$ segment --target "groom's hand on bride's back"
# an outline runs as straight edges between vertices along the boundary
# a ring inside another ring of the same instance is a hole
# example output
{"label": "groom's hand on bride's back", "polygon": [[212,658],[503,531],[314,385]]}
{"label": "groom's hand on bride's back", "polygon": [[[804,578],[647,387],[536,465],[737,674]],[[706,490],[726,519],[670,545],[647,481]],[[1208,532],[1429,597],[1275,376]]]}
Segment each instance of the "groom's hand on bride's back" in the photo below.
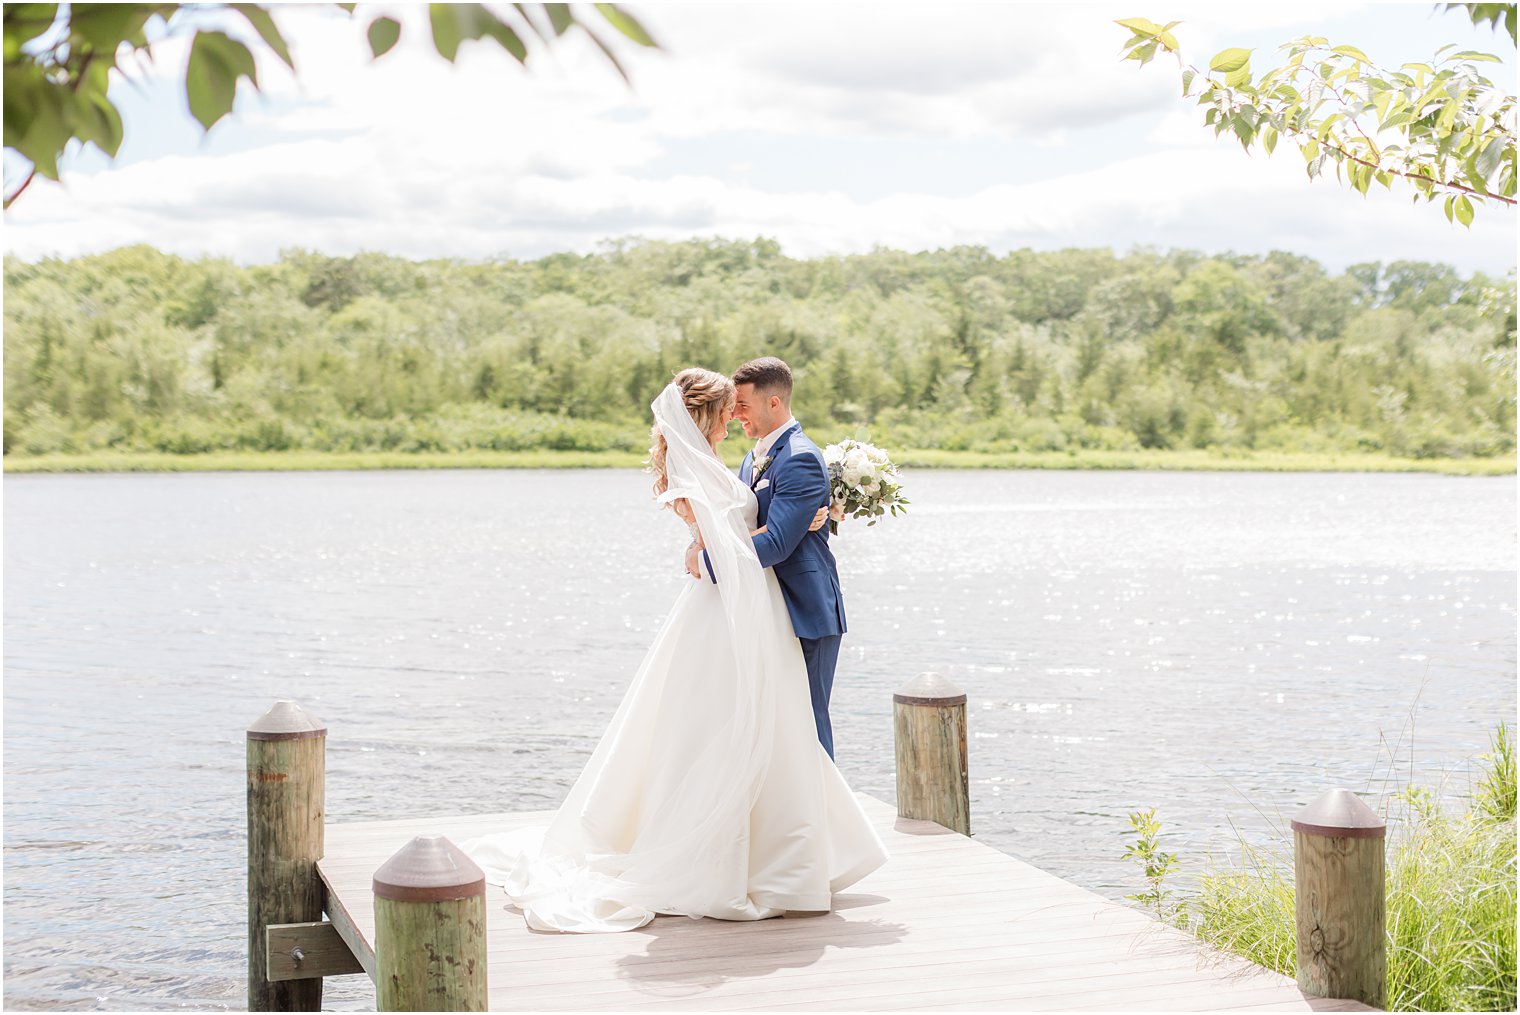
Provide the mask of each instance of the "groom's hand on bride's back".
{"label": "groom's hand on bride's back", "polygon": [[[702,569],[703,561],[702,547],[697,542],[692,542],[686,549],[684,562],[686,571],[696,580],[700,580],[704,577]],[[819,509],[810,523],[808,531],[816,531],[822,527],[829,518],[829,507]],[[767,528],[763,527],[751,535],[765,532]]]}

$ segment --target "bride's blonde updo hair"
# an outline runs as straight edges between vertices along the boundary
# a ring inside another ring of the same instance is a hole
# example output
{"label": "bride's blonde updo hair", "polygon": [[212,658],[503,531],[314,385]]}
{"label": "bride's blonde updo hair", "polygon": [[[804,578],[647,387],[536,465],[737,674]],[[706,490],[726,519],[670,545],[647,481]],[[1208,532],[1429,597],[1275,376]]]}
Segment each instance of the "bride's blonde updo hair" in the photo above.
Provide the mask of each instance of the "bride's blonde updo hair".
{"label": "bride's blonde updo hair", "polygon": [[[704,437],[708,440],[721,424],[723,412],[733,409],[736,401],[736,390],[733,381],[727,376],[704,368],[694,367],[683,370],[674,376],[673,381],[682,391],[685,408]],[[669,489],[666,468],[666,439],[656,424],[651,430],[651,446],[649,463],[647,469],[654,477],[653,489],[657,497]]]}

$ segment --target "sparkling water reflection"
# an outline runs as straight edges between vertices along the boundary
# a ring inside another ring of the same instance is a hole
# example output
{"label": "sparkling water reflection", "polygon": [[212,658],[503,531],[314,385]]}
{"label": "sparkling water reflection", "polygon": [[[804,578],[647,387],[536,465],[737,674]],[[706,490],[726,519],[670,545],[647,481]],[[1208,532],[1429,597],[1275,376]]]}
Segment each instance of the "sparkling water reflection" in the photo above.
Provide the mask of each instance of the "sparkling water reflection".
{"label": "sparkling water reflection", "polygon": [[[446,472],[17,477],[5,478],[5,1005],[17,1008],[239,1008],[243,1002],[243,728],[279,696],[298,699],[329,722],[329,820],[553,807],[574,779],[680,584],[681,527],[647,506],[647,479],[634,472]],[[1515,716],[1515,480],[1423,476],[948,472],[911,475],[912,513],[873,529],[849,528],[837,543],[850,620],[834,707],[841,765],[855,788],[892,800],[890,692],[918,671],[936,670],[966,689],[971,706],[973,826],[978,838],[1117,899],[1139,888],[1122,855],[1128,810],[1155,805],[1189,859],[1231,847],[1234,830],[1265,839],[1278,819],[1332,784],[1370,792],[1413,776],[1457,798],[1494,722]],[[366,980],[331,980],[326,1003],[351,1010],[373,1003]]]}

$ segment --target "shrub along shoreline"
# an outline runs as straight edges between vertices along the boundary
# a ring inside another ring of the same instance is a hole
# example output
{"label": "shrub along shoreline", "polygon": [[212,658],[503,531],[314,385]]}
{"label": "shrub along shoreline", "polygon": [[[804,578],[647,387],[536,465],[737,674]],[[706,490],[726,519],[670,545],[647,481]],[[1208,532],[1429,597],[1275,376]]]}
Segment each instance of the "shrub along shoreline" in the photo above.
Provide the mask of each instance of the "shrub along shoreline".
{"label": "shrub along shoreline", "polygon": [[[396,469],[570,469],[642,467],[645,455],[635,451],[475,450],[440,452],[219,451],[190,454],[109,451],[77,454],[8,455],[3,458],[5,474],[253,471],[350,471]],[[1079,470],[1125,470],[1251,472],[1414,472],[1461,476],[1516,475],[1516,457],[1412,459],[1370,454],[1336,453],[1081,450],[1072,452],[990,452],[927,449],[893,451],[898,466],[907,469]],[[722,450],[729,466],[737,467],[749,443],[732,441]]]}
{"label": "shrub along shoreline", "polygon": [[[1516,450],[1514,277],[1463,276],[1448,264],[1364,262],[1337,272],[1297,254],[1244,255],[1138,249],[992,252],[982,247],[791,259],[773,240],[617,241],[599,254],[472,262],[286,251],[276,263],[244,266],[213,259],[188,261],[141,245],[70,260],[4,261],[4,455],[77,455],[75,469],[101,455],[296,452],[372,453],[623,452],[628,463],[648,446],[648,402],[678,369],[697,363],[727,370],[761,353],[785,358],[797,375],[794,410],[816,440],[867,439],[904,460],[911,448],[986,455],[947,459],[915,451],[924,462],[1014,467],[1233,468],[1431,468],[1373,460],[1501,460],[1510,472]],[[1493,465],[1433,466],[1440,471],[1493,471]]]}
{"label": "shrub along shoreline", "polygon": [[[1427,788],[1411,784],[1384,798],[1380,809],[1389,825],[1386,859],[1388,1009],[1392,1011],[1514,1011],[1516,1002],[1516,753],[1508,722],[1500,722],[1491,735],[1491,749],[1474,764],[1466,811],[1456,813]],[[1129,897],[1155,911],[1158,916],[1214,945],[1291,977],[1297,969],[1294,863],[1290,838],[1262,847],[1241,840],[1238,863],[1209,862],[1192,888],[1175,893],[1167,888],[1167,878],[1180,872],[1176,854],[1160,850],[1161,825],[1153,810],[1130,815],[1137,840],[1125,853],[1140,863],[1147,889]]]}

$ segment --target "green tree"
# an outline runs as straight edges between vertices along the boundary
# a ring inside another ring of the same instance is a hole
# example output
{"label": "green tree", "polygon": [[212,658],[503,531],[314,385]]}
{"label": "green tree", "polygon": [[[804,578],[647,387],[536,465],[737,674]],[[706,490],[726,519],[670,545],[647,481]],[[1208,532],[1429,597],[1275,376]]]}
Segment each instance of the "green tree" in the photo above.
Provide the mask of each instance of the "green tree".
{"label": "green tree", "polygon": [[[1293,254],[1204,256],[1192,251],[1019,251],[1000,258],[974,248],[918,253],[888,251],[804,261],[784,257],[771,241],[692,240],[685,243],[620,243],[602,253],[470,264],[365,254],[338,259],[292,249],[273,264],[242,267],[217,259],[189,261],[140,246],[69,260],[5,261],[5,446],[12,455],[123,449],[188,453],[217,449],[413,450],[479,448],[638,449],[647,439],[648,399],[682,366],[727,367],[780,348],[798,375],[797,412],[818,435],[866,434],[887,446],[1001,451],[1191,447],[1469,456],[1506,454],[1514,450],[1514,282],[1417,262],[1359,266],[1338,275]],[[1085,290],[1054,283],[1074,268],[1094,279]]]}
{"label": "green tree", "polygon": [[[193,34],[183,87],[191,112],[206,131],[231,111],[240,81],[259,87],[254,50],[262,48],[296,71],[286,40],[277,25],[276,4],[59,4],[19,3],[4,6],[4,144],[34,167],[5,201],[6,208],[24,191],[37,173],[58,181],[59,161],[72,141],[91,144],[114,157],[124,138],[124,124],[108,93],[111,71],[122,71],[164,37]],[[464,40],[490,40],[521,64],[526,64],[534,47],[546,46],[573,29],[587,35],[626,81],[627,75],[615,50],[593,29],[593,22],[606,25],[641,46],[656,45],[635,17],[616,3],[592,4],[598,17],[589,21],[582,14],[587,4],[514,4],[430,3],[428,30],[440,57],[453,63]],[[403,26],[386,15],[370,19],[363,30],[376,60],[397,45]],[[228,32],[236,23],[249,30],[241,39]],[[335,4],[353,16],[356,3]]]}

